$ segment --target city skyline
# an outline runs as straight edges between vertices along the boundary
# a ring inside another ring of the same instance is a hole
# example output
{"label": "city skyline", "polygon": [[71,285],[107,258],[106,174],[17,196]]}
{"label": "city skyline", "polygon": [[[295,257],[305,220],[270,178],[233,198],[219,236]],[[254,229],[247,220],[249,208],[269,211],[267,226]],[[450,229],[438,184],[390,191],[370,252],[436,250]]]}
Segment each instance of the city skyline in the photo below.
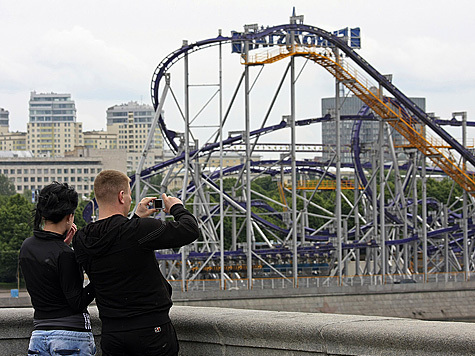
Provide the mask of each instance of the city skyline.
{"label": "city skyline", "polygon": [[[216,37],[220,28],[226,37],[233,30],[242,31],[243,25],[253,23],[268,26],[288,23],[294,5],[298,15],[305,15],[304,23],[330,31],[346,27],[361,27],[362,47],[358,52],[380,72],[393,74],[395,85],[407,95],[427,98],[427,110],[448,119],[453,111],[467,111],[469,120],[475,111],[475,74],[468,70],[475,55],[475,49],[472,43],[470,17],[475,5],[468,1],[462,1],[452,4],[450,14],[446,12],[446,4],[440,1],[398,2],[397,6],[381,5],[376,1],[342,1],[335,3],[296,1],[292,3],[277,0],[258,2],[243,1],[238,4],[226,4],[216,1],[160,4],[150,1],[138,1],[132,8],[126,2],[100,3],[87,1],[65,7],[54,1],[43,3],[24,1],[0,4],[1,38],[3,46],[0,64],[0,106],[10,112],[10,131],[23,131],[28,120],[28,99],[31,91],[44,92],[70,93],[76,102],[77,120],[84,123],[84,131],[105,129],[107,107],[133,101],[150,105],[150,82],[154,69],[163,58],[181,46],[184,39],[190,42]],[[321,98],[334,95],[330,85],[317,94]]]}

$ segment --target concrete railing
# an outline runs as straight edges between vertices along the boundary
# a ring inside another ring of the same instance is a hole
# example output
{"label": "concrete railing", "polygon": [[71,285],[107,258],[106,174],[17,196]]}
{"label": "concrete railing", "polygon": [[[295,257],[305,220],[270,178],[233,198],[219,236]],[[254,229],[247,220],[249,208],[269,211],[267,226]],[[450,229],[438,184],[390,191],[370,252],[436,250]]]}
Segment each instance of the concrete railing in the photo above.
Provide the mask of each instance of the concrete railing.
{"label": "concrete railing", "polygon": [[[171,315],[179,337],[181,350],[180,355],[206,356],[221,355],[271,355],[399,355],[475,355],[475,324],[467,323],[421,321],[409,319],[311,313],[303,313],[247,310],[220,308],[175,306],[172,310]],[[32,308],[6,308],[0,310],[0,355],[25,355],[31,330],[32,318]],[[95,306],[90,309],[98,349],[100,344],[100,323]]]}

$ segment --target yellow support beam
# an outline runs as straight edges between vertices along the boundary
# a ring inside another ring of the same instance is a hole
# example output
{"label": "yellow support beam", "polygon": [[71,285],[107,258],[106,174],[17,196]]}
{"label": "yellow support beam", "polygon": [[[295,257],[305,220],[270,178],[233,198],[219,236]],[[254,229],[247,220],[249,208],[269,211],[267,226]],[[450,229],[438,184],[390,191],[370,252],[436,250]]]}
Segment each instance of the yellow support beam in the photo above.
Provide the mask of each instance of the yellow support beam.
{"label": "yellow support beam", "polygon": [[290,56],[301,56],[310,59],[319,64],[328,71],[375,112],[379,116],[395,129],[408,141],[411,146],[416,148],[431,160],[435,165],[441,169],[456,182],[466,191],[475,196],[475,183],[474,176],[461,169],[452,157],[449,158],[441,149],[447,147],[447,143],[433,145],[423,134],[423,125],[405,113],[403,109],[393,102],[386,103],[370,90],[370,83],[364,78],[359,77],[355,69],[350,68],[348,64],[335,62],[331,57],[331,52],[319,53],[316,47],[306,46],[299,46],[295,47],[292,53],[292,47],[271,47],[267,52],[261,52],[250,55],[244,59],[243,65],[255,65],[272,63]]}
{"label": "yellow support beam", "polygon": [[[316,190],[314,189],[323,190],[336,190],[336,180],[322,180],[319,186],[318,184],[319,180],[305,180],[303,181],[298,181],[296,189],[301,190]],[[354,180],[345,179],[341,181],[341,190],[351,190],[355,189]],[[291,189],[292,185],[287,183],[285,186],[287,189]],[[359,189],[363,189],[360,185]]]}

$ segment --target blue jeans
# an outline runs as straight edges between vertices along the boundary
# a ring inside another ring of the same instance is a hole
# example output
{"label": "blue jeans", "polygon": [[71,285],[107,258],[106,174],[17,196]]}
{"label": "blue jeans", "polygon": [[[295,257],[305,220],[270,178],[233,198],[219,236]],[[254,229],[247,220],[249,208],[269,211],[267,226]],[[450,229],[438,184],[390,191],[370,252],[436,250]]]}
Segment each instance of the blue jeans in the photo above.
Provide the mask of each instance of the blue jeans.
{"label": "blue jeans", "polygon": [[31,335],[28,352],[28,355],[42,356],[49,355],[69,355],[92,356],[96,355],[96,348],[92,332],[82,332],[62,330],[34,330]]}

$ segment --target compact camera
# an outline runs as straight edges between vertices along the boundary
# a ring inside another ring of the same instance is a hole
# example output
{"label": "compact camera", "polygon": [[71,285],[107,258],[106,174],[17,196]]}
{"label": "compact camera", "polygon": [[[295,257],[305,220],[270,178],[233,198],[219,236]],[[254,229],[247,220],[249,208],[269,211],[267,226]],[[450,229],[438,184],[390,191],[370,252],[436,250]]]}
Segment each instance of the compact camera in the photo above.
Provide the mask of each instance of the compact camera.
{"label": "compact camera", "polygon": [[157,209],[163,209],[163,200],[160,198],[158,198],[154,200],[153,205],[154,203],[154,208]]}

